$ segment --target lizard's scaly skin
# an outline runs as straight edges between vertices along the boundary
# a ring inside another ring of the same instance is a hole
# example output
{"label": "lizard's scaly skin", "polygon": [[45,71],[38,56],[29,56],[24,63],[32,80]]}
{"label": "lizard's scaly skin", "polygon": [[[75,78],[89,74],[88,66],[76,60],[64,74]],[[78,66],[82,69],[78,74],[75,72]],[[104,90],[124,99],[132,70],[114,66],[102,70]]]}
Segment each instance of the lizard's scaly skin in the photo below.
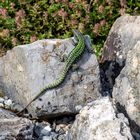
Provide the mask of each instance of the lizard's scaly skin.
{"label": "lizard's scaly skin", "polygon": [[68,71],[76,59],[81,56],[81,55],[84,51],[85,47],[84,37],[83,36],[79,31],[74,29],[73,31],[74,35],[78,41],[78,43],[76,47],[72,50],[68,56],[67,60],[66,60],[64,68],[60,74],[60,76],[53,82],[47,85],[46,86],[42,91],[33,98],[23,110],[18,113],[18,114],[22,112],[34,101],[41,96],[45,94],[46,90],[52,89],[56,87],[61,84],[64,80],[66,76]]}

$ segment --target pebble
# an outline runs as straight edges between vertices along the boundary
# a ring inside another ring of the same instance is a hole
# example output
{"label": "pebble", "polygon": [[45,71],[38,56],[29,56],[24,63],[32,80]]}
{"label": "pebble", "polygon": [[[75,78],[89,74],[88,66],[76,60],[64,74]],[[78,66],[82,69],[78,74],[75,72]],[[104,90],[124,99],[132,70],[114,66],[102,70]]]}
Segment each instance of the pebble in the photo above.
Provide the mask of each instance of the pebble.
{"label": "pebble", "polygon": [[50,126],[48,126],[44,127],[45,130],[50,131],[52,130]]}
{"label": "pebble", "polygon": [[16,111],[20,111],[24,108],[22,106],[16,103],[14,103],[11,105],[11,109]]}
{"label": "pebble", "polygon": [[57,124],[55,131],[61,133],[65,133],[64,130],[64,128],[67,126],[64,124],[59,124],[58,126]]}
{"label": "pebble", "polygon": [[4,99],[0,97],[0,103],[3,103],[4,101]]}
{"label": "pebble", "polygon": [[45,127],[41,130],[40,135],[45,136],[50,136],[51,134],[51,130],[53,130],[49,127],[51,126],[47,126]]}
{"label": "pebble", "polygon": [[44,136],[39,140],[53,140],[53,138],[49,136]]}
{"label": "pebble", "polygon": [[4,96],[4,100],[8,100],[8,97],[6,96]]}
{"label": "pebble", "polygon": [[82,105],[77,105],[76,107],[75,105],[75,110],[79,112],[82,108]]}
{"label": "pebble", "polygon": [[0,103],[0,107],[4,107],[3,103]]}
{"label": "pebble", "polygon": [[8,99],[9,100],[5,100],[4,103],[5,105],[10,106],[12,105],[12,100]]}

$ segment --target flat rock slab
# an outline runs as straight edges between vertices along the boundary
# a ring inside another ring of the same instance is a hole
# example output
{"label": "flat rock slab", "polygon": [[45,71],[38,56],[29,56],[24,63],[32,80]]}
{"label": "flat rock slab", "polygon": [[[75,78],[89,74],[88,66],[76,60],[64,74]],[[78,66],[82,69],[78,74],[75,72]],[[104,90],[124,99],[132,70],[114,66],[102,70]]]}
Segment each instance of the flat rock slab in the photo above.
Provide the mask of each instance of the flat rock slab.
{"label": "flat rock slab", "polygon": [[[53,81],[58,77],[64,66],[65,62],[59,61],[65,58],[62,56],[68,55],[74,47],[72,43],[72,38],[63,40],[57,39],[49,40],[49,39],[37,41],[31,44],[23,45],[16,47],[9,51],[8,51],[6,55],[0,59],[1,64],[0,71],[0,88],[4,91],[7,96],[11,98],[15,101],[20,103],[21,105],[26,106],[45,86]],[[61,85],[54,89],[46,91],[44,95],[32,103],[28,109],[30,113],[31,113],[33,117],[53,117],[66,114],[74,114],[78,112],[86,103],[95,99],[100,96],[99,91],[100,87],[99,66],[95,54],[91,54],[86,49],[81,58],[77,62],[79,68],[75,70],[70,70],[66,77],[65,81]]]}

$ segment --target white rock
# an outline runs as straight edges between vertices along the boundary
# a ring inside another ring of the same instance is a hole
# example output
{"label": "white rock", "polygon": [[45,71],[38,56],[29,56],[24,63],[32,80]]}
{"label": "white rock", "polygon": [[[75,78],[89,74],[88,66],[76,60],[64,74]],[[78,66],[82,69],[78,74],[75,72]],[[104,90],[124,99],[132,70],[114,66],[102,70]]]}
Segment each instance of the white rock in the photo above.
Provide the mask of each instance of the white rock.
{"label": "white rock", "polygon": [[45,130],[50,131],[53,129],[48,125],[49,126],[44,127]]}
{"label": "white rock", "polygon": [[130,119],[140,126],[140,89],[140,42],[139,40],[135,46],[134,46],[132,50],[128,51],[127,55],[126,64],[125,66],[118,77],[116,79],[116,83],[113,89],[113,97],[115,101],[115,102],[120,104],[120,107],[123,106],[125,111],[126,111]]}
{"label": "white rock", "polygon": [[109,100],[108,98],[105,98],[101,99],[94,101],[92,105],[86,106],[81,110],[79,115],[76,116],[76,119],[72,127],[67,135],[68,135],[68,140],[115,140],[134,140],[131,134],[128,121],[127,118],[125,118],[123,114],[119,114],[118,113],[119,117],[117,117],[116,110],[115,108]]}
{"label": "white rock", "polygon": [[0,103],[0,107],[4,107],[4,104],[2,103]]}
{"label": "white rock", "polygon": [[12,105],[12,100],[10,99],[7,100],[6,101],[5,99],[4,104],[8,106]]}
{"label": "white rock", "polygon": [[4,99],[0,97],[0,103],[3,103],[4,101]]}

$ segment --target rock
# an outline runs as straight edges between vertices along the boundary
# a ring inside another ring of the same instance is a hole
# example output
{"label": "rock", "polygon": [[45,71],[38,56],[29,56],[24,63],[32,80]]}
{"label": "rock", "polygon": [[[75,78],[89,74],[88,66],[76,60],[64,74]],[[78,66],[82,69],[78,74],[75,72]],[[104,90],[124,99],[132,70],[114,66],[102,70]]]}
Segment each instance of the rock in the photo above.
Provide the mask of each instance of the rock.
{"label": "rock", "polygon": [[53,140],[53,138],[49,136],[44,136],[40,139],[38,140]]}
{"label": "rock", "polygon": [[116,113],[116,109],[113,105],[109,100],[107,96],[106,98],[99,99],[90,104],[86,106],[81,110],[79,115],[76,116],[76,119],[74,123],[69,131],[67,135],[67,140],[114,140],[112,139],[119,140],[134,140],[132,136],[130,131],[128,119],[124,117],[124,115],[119,113],[119,114]]}
{"label": "rock", "polygon": [[[132,120],[138,125],[140,126],[140,89],[140,41],[138,41],[136,45],[129,51],[128,50],[126,62],[125,66],[118,77],[117,77],[115,85],[113,89],[113,97],[115,100],[116,104],[118,104],[121,108],[122,113],[123,112],[128,115],[128,117]],[[140,134],[140,130],[139,128],[139,132]],[[124,110],[122,110],[123,107]],[[126,113],[125,112],[126,110]]]}
{"label": "rock", "polygon": [[33,134],[33,126],[34,126],[32,122],[29,120],[25,118],[20,118],[14,115],[14,113],[12,113],[6,110],[0,108],[0,139],[3,140],[10,140],[21,139],[21,138],[25,140],[28,140],[32,138]]}
{"label": "rock", "polygon": [[8,106],[12,105],[12,100],[8,99],[9,100],[5,100],[4,103],[7,107]]}
{"label": "rock", "polygon": [[0,103],[0,107],[4,108],[2,107],[4,107],[3,103]]}
{"label": "rock", "polygon": [[19,104],[18,103],[14,103],[10,106],[9,107],[10,109],[16,112],[22,111],[23,107]]}
{"label": "rock", "polygon": [[67,130],[68,126],[63,124],[56,125],[56,128],[52,128],[51,129],[50,124],[47,124],[43,122],[41,123],[37,123],[34,128],[34,135],[35,135],[37,139],[41,140],[45,139],[43,140],[65,140]]}
{"label": "rock", "polygon": [[[45,86],[53,81],[58,77],[64,66],[64,62],[59,62],[63,55],[68,55],[74,47],[72,44],[72,38],[63,40],[57,39],[49,40],[49,39],[37,41],[31,44],[18,46],[7,52],[7,53],[4,57],[0,58],[3,65],[0,66],[0,76],[1,76],[0,80],[1,86],[3,90],[8,97],[16,102],[19,102],[21,105],[26,106]],[[44,95],[35,101],[30,105],[28,109],[30,113],[31,113],[33,117],[42,117],[46,118],[58,116],[66,114],[73,114],[78,113],[77,106],[84,106],[87,102],[95,100],[96,98],[100,96],[99,90],[100,88],[100,84],[99,69],[97,60],[95,54],[91,54],[86,50],[82,56],[77,63],[79,65],[79,69],[74,71],[70,70],[66,77],[65,81],[58,87],[54,89],[46,91]]]}
{"label": "rock", "polygon": [[0,103],[4,103],[4,100],[1,96],[0,99]]}
{"label": "rock", "polygon": [[122,62],[126,59],[127,52],[134,47],[134,46],[140,38],[140,16],[134,16],[124,15],[126,16],[122,16],[115,21],[110,31],[106,41],[104,45],[102,57],[103,62],[104,61],[111,61],[116,60],[121,66]]}
{"label": "rock", "polygon": [[125,62],[126,56],[129,50],[133,49],[134,46],[140,38],[140,16],[134,16],[124,15],[126,16],[122,16],[115,21],[111,29],[103,47],[101,62],[102,62],[101,69],[101,78],[103,95],[108,95],[113,96],[111,95],[113,87],[113,86],[115,82],[115,78],[117,77],[124,66]]}
{"label": "rock", "polygon": [[50,136],[51,138],[51,132],[52,130],[49,123],[43,122],[41,123],[36,123],[34,129],[34,133],[36,136],[36,137],[40,139],[44,136]]}
{"label": "rock", "polygon": [[3,79],[2,81],[3,75],[3,70],[4,72],[2,65],[3,67],[3,60],[1,56],[0,61],[0,97],[4,97],[4,93],[3,90],[4,92],[3,85]]}

